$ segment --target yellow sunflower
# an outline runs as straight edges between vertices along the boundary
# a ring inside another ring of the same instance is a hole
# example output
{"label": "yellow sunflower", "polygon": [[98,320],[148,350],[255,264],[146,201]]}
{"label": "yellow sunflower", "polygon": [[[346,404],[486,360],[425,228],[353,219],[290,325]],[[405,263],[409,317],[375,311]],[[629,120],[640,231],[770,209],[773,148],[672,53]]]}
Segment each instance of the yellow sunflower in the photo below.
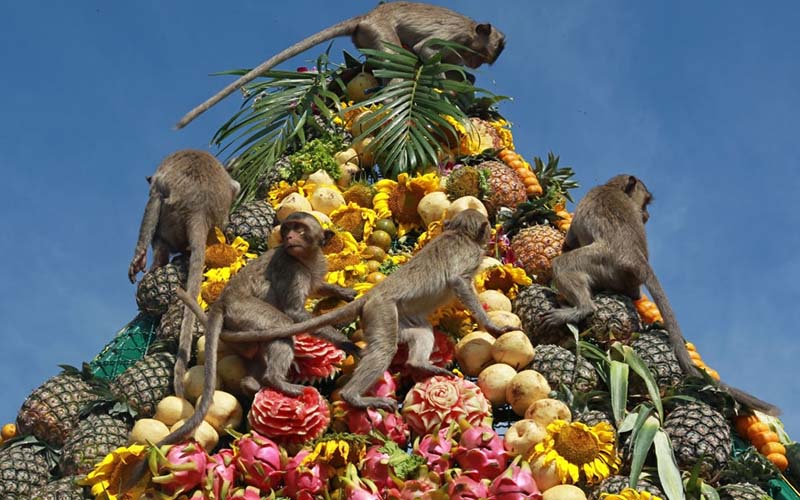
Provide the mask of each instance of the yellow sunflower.
{"label": "yellow sunflower", "polygon": [[583,479],[590,485],[601,481],[613,473],[617,473],[621,462],[615,448],[615,432],[610,424],[603,422],[591,427],[579,422],[569,422],[562,420],[555,420],[547,426],[547,435],[544,440],[536,445],[529,461],[533,462],[542,457],[544,466],[554,463],[562,483],[576,483]]}
{"label": "yellow sunflower", "polygon": [[229,268],[232,274],[244,266],[247,260],[258,256],[254,253],[248,253],[249,247],[249,243],[238,235],[232,243],[228,244],[225,235],[219,228],[215,227],[215,234],[217,242],[206,247],[206,266],[210,268]]}
{"label": "yellow sunflower", "polygon": [[335,231],[334,235],[323,248],[326,258],[328,269],[328,273],[325,278],[326,282],[343,286],[351,285],[368,274],[368,269],[365,260],[362,255],[366,245],[357,241],[352,234],[346,231]]}
{"label": "yellow sunflower", "polygon": [[149,476],[145,474],[140,482],[128,491],[120,492],[123,481],[128,478],[134,466],[144,459],[149,446],[135,444],[130,446],[118,448],[104,457],[86,477],[78,482],[85,486],[91,486],[91,491],[97,500],[132,500],[140,497],[149,482]]}
{"label": "yellow sunflower", "polygon": [[646,491],[639,491],[630,487],[626,487],[619,494],[605,493],[601,493],[600,498],[602,500],[662,500],[661,497],[656,496]]}
{"label": "yellow sunflower", "polygon": [[429,319],[432,325],[445,332],[461,337],[466,335],[473,331],[474,327],[474,321],[469,311],[465,309],[458,302],[453,302],[449,304],[441,307],[434,312]]}
{"label": "yellow sunflower", "polygon": [[291,184],[283,180],[271,188],[268,194],[268,201],[277,209],[283,199],[290,194],[294,193],[298,193],[307,198],[311,193],[313,185],[308,185],[307,187],[305,180],[299,180],[296,182]]}
{"label": "yellow sunflower", "polygon": [[494,266],[486,269],[475,276],[474,281],[478,293],[488,290],[498,290],[512,300],[516,298],[518,292],[519,286],[526,286],[531,285],[532,281],[530,277],[526,274],[524,270],[511,264],[505,264],[500,266]]}
{"label": "yellow sunflower", "polygon": [[362,439],[346,439],[340,436],[332,435],[330,439],[319,441],[312,452],[304,458],[302,465],[306,465],[313,462],[318,463],[325,463],[337,469],[344,468],[348,463],[357,464],[364,458],[366,449],[365,444]]}
{"label": "yellow sunflower", "polygon": [[216,269],[211,269],[203,274],[205,278],[201,285],[201,289],[198,298],[198,302],[205,311],[209,307],[211,303],[215,302],[230,279],[232,275],[230,268],[218,268]]}
{"label": "yellow sunflower", "polygon": [[414,249],[414,254],[420,250],[433,239],[438,236],[443,232],[444,228],[443,221],[439,220],[440,221],[434,221],[429,224],[425,232],[420,235],[417,240]]}
{"label": "yellow sunflower", "polygon": [[440,190],[440,180],[437,173],[433,172],[418,176],[412,178],[406,173],[399,174],[397,180],[384,179],[373,184],[377,192],[373,199],[373,205],[379,219],[392,218],[399,225],[397,236],[402,236],[410,230],[422,226],[423,222],[417,211],[418,204],[425,195]]}
{"label": "yellow sunflower", "polygon": [[333,224],[345,231],[349,232],[357,241],[367,241],[373,230],[377,216],[374,210],[368,208],[362,207],[355,203],[350,202],[337,208],[330,213],[329,216]]}

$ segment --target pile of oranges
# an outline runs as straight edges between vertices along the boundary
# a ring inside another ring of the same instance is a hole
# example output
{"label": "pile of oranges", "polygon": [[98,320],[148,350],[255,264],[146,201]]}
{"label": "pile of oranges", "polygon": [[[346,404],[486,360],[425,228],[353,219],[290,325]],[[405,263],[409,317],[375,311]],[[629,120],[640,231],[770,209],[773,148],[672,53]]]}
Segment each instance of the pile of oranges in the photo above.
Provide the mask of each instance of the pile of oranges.
{"label": "pile of oranges", "polygon": [[781,471],[784,471],[788,465],[788,461],[786,455],[786,449],[782,443],[780,443],[778,434],[772,430],[768,423],[763,422],[755,415],[739,415],[735,421],[735,427],[740,436],[746,439],[763,455]]}

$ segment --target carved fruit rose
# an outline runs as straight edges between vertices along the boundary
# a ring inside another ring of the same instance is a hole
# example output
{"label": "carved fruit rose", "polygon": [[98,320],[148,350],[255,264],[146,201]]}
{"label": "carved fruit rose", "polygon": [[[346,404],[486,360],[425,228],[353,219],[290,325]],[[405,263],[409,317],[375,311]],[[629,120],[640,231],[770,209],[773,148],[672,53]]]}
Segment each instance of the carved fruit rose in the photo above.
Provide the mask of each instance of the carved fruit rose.
{"label": "carved fruit rose", "polygon": [[248,418],[250,426],[253,430],[281,444],[293,444],[307,442],[323,434],[330,423],[330,412],[327,402],[314,387],[306,387],[302,395],[294,398],[269,388],[263,388],[255,396]]}
{"label": "carved fruit rose", "polygon": [[452,422],[458,422],[463,419],[473,426],[482,425],[491,425],[491,406],[477,385],[467,380],[442,376],[436,376],[416,384],[408,393],[403,404],[402,415],[411,428],[419,437],[436,431],[440,428],[447,427]]}

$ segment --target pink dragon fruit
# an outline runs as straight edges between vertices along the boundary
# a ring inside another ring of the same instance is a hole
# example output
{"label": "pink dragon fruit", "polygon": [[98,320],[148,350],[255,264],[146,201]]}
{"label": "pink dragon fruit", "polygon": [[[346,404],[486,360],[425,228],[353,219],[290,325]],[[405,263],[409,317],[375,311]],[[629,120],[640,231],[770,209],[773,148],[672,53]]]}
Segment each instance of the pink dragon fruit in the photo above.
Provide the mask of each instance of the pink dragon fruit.
{"label": "pink dragon fruit", "polygon": [[262,497],[260,489],[254,486],[247,486],[243,488],[238,488],[231,493],[230,496],[219,499],[221,500],[262,500]]}
{"label": "pink dragon fruit", "polygon": [[491,427],[481,426],[474,426],[463,430],[459,440],[459,444],[454,453],[454,458],[467,475],[476,479],[493,479],[506,469],[508,461],[508,455],[504,447],[504,441]]}
{"label": "pink dragon fruit", "polygon": [[494,479],[491,484],[490,489],[493,499],[500,500],[526,500],[524,499],[538,500],[542,500],[542,495],[538,487],[532,474],[531,469],[527,461],[522,461],[520,466],[518,464],[521,457],[517,457],[514,462],[501,474]]}
{"label": "pink dragon fruit", "polygon": [[369,480],[361,479],[353,463],[348,463],[346,470],[345,475],[339,476],[339,480],[344,484],[344,500],[383,500],[376,485]]}
{"label": "pink dragon fruit", "polygon": [[393,484],[391,477],[392,468],[389,463],[391,455],[381,450],[381,445],[373,445],[367,451],[360,465],[361,469],[361,474],[375,483],[379,490],[383,491]]}
{"label": "pink dragon fruit", "polygon": [[398,412],[390,413],[382,410],[354,408],[344,401],[336,401],[333,405],[333,428],[339,432],[350,432],[356,434],[369,435],[372,431],[376,431],[382,435],[395,442],[403,448],[406,444],[410,434],[408,426]]}
{"label": "pink dragon fruit", "polygon": [[304,463],[306,458],[311,452],[307,450],[301,450],[296,456],[289,460],[286,467],[285,486],[283,490],[283,494],[295,500],[313,500],[327,488],[328,484],[328,479],[333,475],[333,469],[328,464],[312,462]]}
{"label": "pink dragon fruit", "polygon": [[417,478],[404,481],[398,478],[393,478],[394,486],[387,489],[384,497],[388,500],[434,500],[442,497],[441,485],[439,484],[437,475],[428,473],[427,469],[423,465]]}
{"label": "pink dragon fruit", "polygon": [[438,474],[442,474],[453,465],[452,455],[453,447],[455,443],[452,438],[455,429],[454,425],[440,430],[435,434],[429,434],[421,439],[417,438],[414,445],[414,452],[426,459],[428,468],[433,472]]}
{"label": "pink dragon fruit", "polygon": [[254,432],[237,439],[233,446],[234,450],[234,462],[241,473],[245,483],[250,486],[254,486],[264,491],[279,489],[284,473],[282,466],[283,458],[280,448],[271,440]]}
{"label": "pink dragon fruit", "polygon": [[206,469],[206,478],[205,489],[211,498],[218,499],[226,499],[237,478],[237,473],[233,451],[229,449],[222,449],[216,454],[210,457]]}
{"label": "pink dragon fruit", "polygon": [[198,487],[204,478],[208,460],[208,456],[202,446],[194,441],[175,445],[167,445],[161,448],[158,466],[159,475],[153,477],[152,482],[160,485],[166,493],[176,496],[184,492],[188,492]]}
{"label": "pink dragon fruit", "polygon": [[397,383],[391,372],[387,370],[383,375],[365,394],[367,396],[390,398],[397,399],[396,389],[397,391]]}
{"label": "pink dragon fruit", "polygon": [[489,498],[489,488],[486,481],[474,479],[466,475],[458,475],[456,478],[448,482],[448,497],[452,500],[479,500]]}

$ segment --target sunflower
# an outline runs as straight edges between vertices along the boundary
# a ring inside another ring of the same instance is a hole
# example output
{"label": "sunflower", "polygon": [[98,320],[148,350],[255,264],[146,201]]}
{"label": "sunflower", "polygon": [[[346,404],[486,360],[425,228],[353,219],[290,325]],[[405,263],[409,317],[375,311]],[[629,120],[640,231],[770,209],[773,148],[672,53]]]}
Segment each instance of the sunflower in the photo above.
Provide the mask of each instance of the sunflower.
{"label": "sunflower", "polygon": [[402,236],[410,230],[415,228],[422,227],[423,223],[417,211],[418,204],[425,195],[440,190],[440,181],[437,173],[434,172],[410,178],[406,172],[398,175],[397,181],[386,179],[381,180],[374,184],[377,193],[373,199],[373,205],[379,219],[392,218],[399,225],[397,236]]}
{"label": "sunflower", "polygon": [[132,468],[144,459],[149,447],[144,445],[134,444],[127,447],[120,447],[105,456],[86,477],[78,482],[85,486],[91,486],[91,491],[97,500],[132,500],[140,497],[149,482],[149,478],[146,474],[134,487],[124,493],[120,491],[122,484],[132,471]]}
{"label": "sunflower", "polygon": [[531,278],[526,274],[524,270],[511,264],[498,265],[486,269],[476,275],[474,281],[478,293],[488,290],[498,290],[512,300],[516,298],[518,292],[519,286],[528,286],[532,284]]}
{"label": "sunflower", "polygon": [[602,500],[662,500],[661,497],[656,496],[646,491],[639,491],[630,487],[626,487],[617,494],[607,493],[601,493],[600,498]]}
{"label": "sunflower", "polygon": [[283,199],[290,194],[294,193],[298,193],[307,198],[311,193],[312,185],[307,186],[304,180],[298,180],[297,182],[291,183],[281,180],[278,184],[271,188],[268,194],[268,201],[277,209]]}
{"label": "sunflower", "polygon": [[420,235],[417,240],[414,249],[414,254],[420,250],[428,243],[443,232],[444,228],[443,221],[439,220],[438,221],[434,221],[429,224],[425,232]]}
{"label": "sunflower", "polygon": [[219,228],[215,227],[215,234],[217,242],[206,247],[206,255],[205,262],[207,267],[212,268],[229,268],[232,274],[244,266],[247,260],[258,256],[254,253],[248,253],[249,247],[249,243],[241,237],[237,236],[232,243],[228,244],[225,235]]}
{"label": "sunflower", "polygon": [[323,247],[323,252],[326,256],[328,272],[325,278],[326,282],[343,286],[349,285],[368,274],[368,269],[365,260],[362,255],[366,245],[357,241],[350,232],[340,230],[335,232],[328,242]]}
{"label": "sunflower", "polygon": [[375,212],[371,209],[362,207],[355,203],[350,202],[337,208],[330,213],[329,216],[333,224],[345,231],[349,232],[357,241],[367,241],[373,230],[377,216]]}
{"label": "sunflower", "polygon": [[579,422],[569,422],[558,419],[547,425],[547,435],[544,440],[536,445],[529,461],[533,462],[543,456],[543,466],[554,462],[561,482],[574,484],[581,480],[591,484],[601,481],[613,473],[618,472],[621,461],[616,452],[615,445],[615,432],[610,424],[603,422],[591,427]]}
{"label": "sunflower", "polygon": [[474,322],[470,313],[457,303],[453,303],[443,306],[438,309],[431,315],[429,319],[432,325],[443,331],[461,338],[472,332],[474,328]]}
{"label": "sunflower", "polygon": [[364,458],[366,449],[366,436],[358,436],[344,433],[327,435],[326,438],[317,442],[312,452],[304,458],[302,465],[306,465],[310,463],[325,463],[337,469],[341,469],[347,466],[347,464],[357,464]]}
{"label": "sunflower", "polygon": [[199,304],[205,311],[211,304],[216,301],[231,277],[231,273],[229,268],[221,268],[217,269],[212,269],[204,273],[205,280],[203,281],[198,299]]}

